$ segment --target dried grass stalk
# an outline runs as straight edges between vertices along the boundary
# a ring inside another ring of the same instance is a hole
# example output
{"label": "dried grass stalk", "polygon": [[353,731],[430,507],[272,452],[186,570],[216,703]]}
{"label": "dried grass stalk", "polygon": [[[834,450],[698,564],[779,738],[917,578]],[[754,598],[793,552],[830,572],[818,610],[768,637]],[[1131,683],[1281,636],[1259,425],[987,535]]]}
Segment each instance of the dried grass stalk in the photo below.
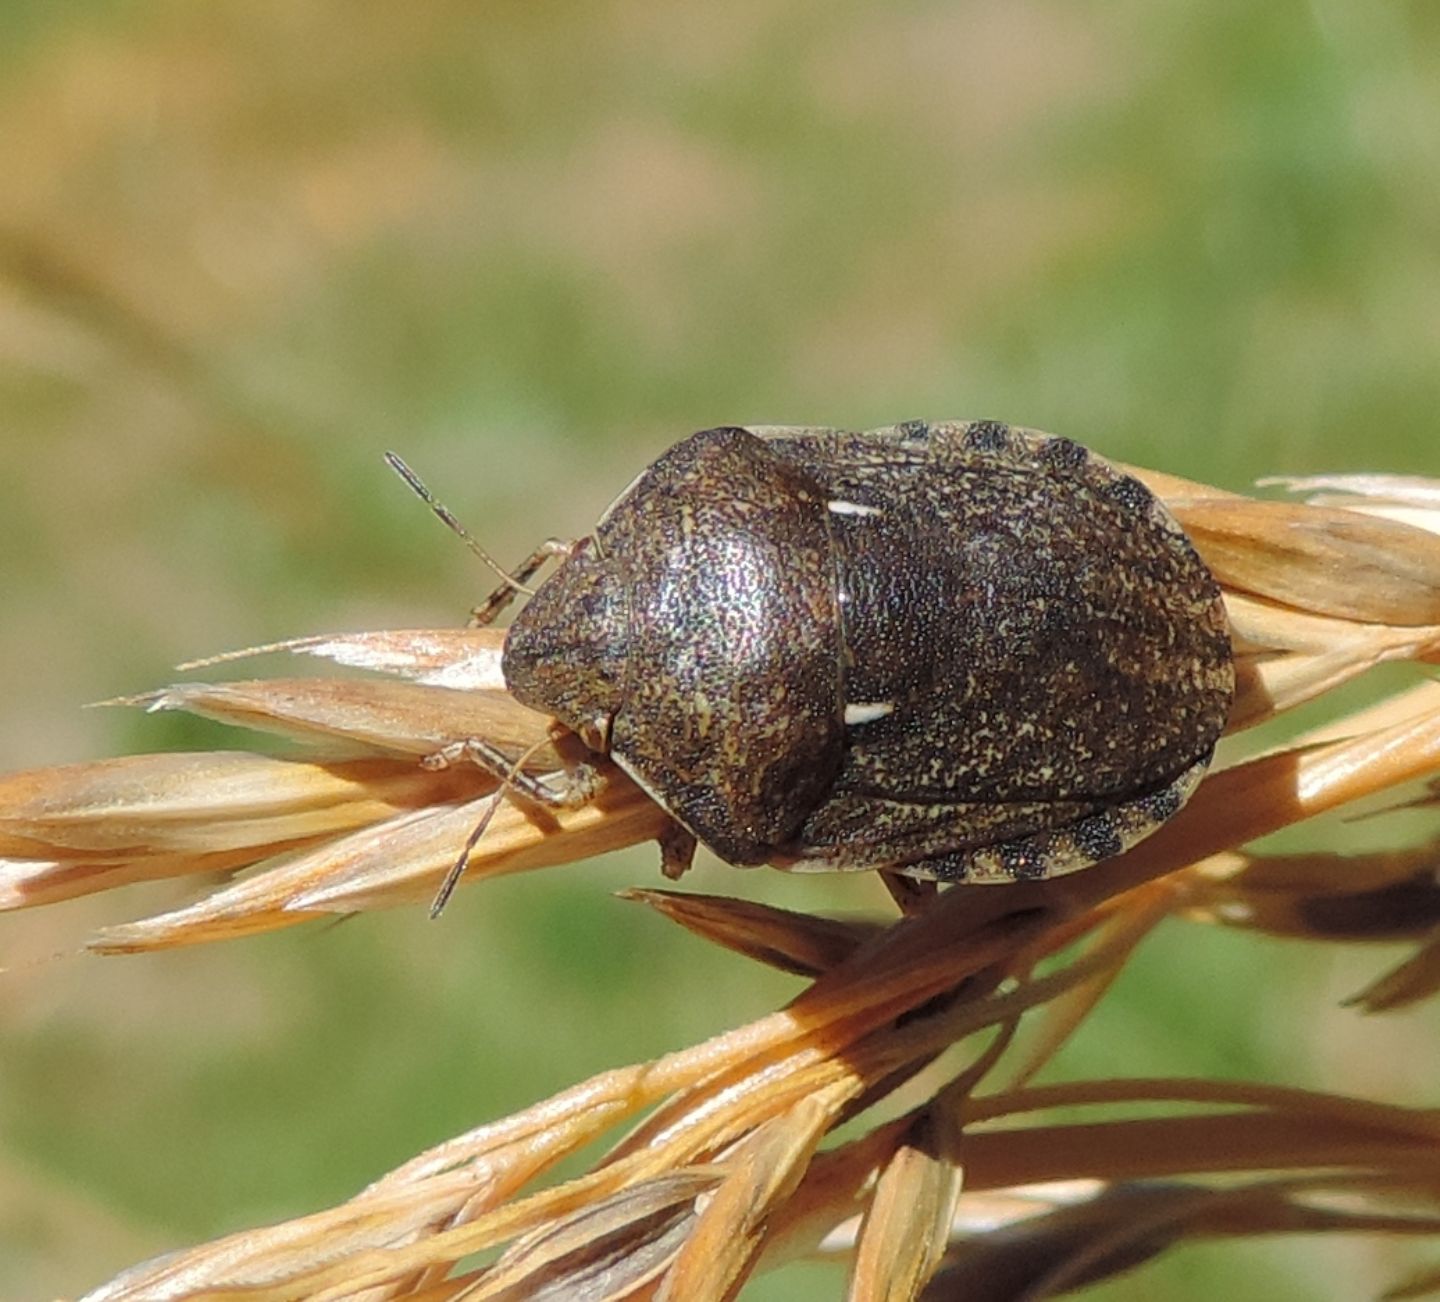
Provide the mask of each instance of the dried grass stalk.
{"label": "dried grass stalk", "polygon": [[[1380,938],[1415,943],[1414,955],[1356,998],[1370,1012],[1410,1005],[1440,990],[1440,907],[1435,844],[1345,858],[1327,853],[1260,856],[1243,848],[1263,834],[1380,796],[1401,807],[1405,785],[1440,775],[1440,685],[1423,677],[1413,687],[1263,755],[1229,757],[1173,822],[1121,858],[1057,881],[903,897],[909,916],[838,923],[737,901],[647,889],[628,894],[708,940],[811,980],[787,1008],[684,1051],[612,1071],[420,1155],[337,1208],[220,1240],[126,1272],[91,1298],[730,1298],[752,1272],[810,1253],[848,1259],[851,1298],[1044,1296],[1125,1269],[1187,1238],[1302,1231],[1433,1234],[1440,1223],[1440,1120],[1433,1111],[1270,1087],[1168,1079],[1027,1085],[1084,1022],[1138,945],[1163,918],[1251,929],[1316,943]],[[426,767],[418,760],[472,734],[493,739],[544,776],[580,758],[575,739],[504,694],[495,632],[395,632],[300,640],[264,650],[321,656],[393,678],[180,685],[136,700],[152,709],[183,709],[302,741],[307,759],[232,753],[139,757],[16,775],[0,782],[0,907],[25,908],[143,878],[254,868],[181,910],[106,928],[89,942],[95,953],[133,952],[243,935],[319,916],[427,899],[496,793],[494,780],[466,766]],[[1241,682],[1229,730],[1238,733],[1390,661],[1440,664],[1440,483],[1376,478],[1307,481],[1326,496],[1315,504],[1265,502],[1139,471],[1168,500],[1225,586]],[[502,800],[472,856],[468,882],[656,838],[664,819],[622,773],[602,765],[598,800],[582,810],[543,812]],[[922,1103],[834,1144],[833,1131],[921,1079],[940,1082]],[[611,1151],[575,1179],[546,1184],[555,1163],[607,1134]],[[1098,1120],[1035,1121],[1050,1109],[1099,1108]],[[1394,1295],[1417,1296],[1436,1281],[1422,1273]],[[939,1057],[962,1044],[968,1061]],[[491,1265],[458,1264],[488,1251]]]}

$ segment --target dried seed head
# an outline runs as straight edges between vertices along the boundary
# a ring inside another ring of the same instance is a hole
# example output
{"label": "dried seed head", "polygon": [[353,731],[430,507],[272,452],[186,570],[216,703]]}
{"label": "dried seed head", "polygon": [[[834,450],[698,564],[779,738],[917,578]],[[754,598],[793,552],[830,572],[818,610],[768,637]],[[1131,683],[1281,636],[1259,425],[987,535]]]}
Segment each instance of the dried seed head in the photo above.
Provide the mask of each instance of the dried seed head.
{"label": "dried seed head", "polygon": [[[1440,685],[1427,681],[1265,754],[1228,762],[1169,824],[1123,856],[1074,877],[989,891],[946,890],[900,921],[831,922],[733,901],[645,890],[634,897],[733,952],[813,978],[789,1007],[697,1046],[602,1075],[422,1154],[340,1206],[278,1227],[246,1232],[128,1271],[92,1298],[416,1296],[724,1296],[749,1274],[799,1255],[845,1256],[856,1296],[937,1288],[1052,1290],[1108,1274],[1191,1237],[1359,1228],[1432,1235],[1440,1224],[1440,1127],[1432,1111],[1257,1085],[1163,1079],[1027,1085],[1086,1020],[1143,938],[1164,918],[1255,929],[1320,943],[1365,937],[1408,940],[1415,953],[1357,997],[1370,1012],[1402,1007],[1440,989],[1433,846],[1341,858],[1329,853],[1261,857],[1242,849],[1252,839],[1309,818],[1440,774]],[[0,905],[30,906],[143,878],[263,865],[183,910],[106,930],[91,947],[111,953],[233,937],[329,913],[428,899],[496,782],[466,764],[428,770],[415,760],[475,729],[517,754],[536,744],[535,778],[573,762],[573,739],[501,691],[499,634],[481,629],[305,639],[281,649],[325,656],[409,682],[272,681],[172,688],[141,703],[191,710],[306,740],[309,760],[237,754],[145,756],[0,779]],[[1433,663],[1440,654],[1440,576],[1434,484],[1315,483],[1351,495],[1314,506],[1264,503],[1138,471],[1165,498],[1222,582],[1240,681],[1230,731],[1289,709],[1387,660]],[[506,803],[476,850],[475,878],[573,858],[663,835],[667,818],[622,771],[601,766],[595,803],[538,819]],[[617,1143],[580,1175],[544,1188],[556,1164],[607,1137]],[[1099,1121],[1047,1120],[1048,1109],[1107,1108]],[[902,1113],[874,1124],[866,1108],[885,1103]]]}

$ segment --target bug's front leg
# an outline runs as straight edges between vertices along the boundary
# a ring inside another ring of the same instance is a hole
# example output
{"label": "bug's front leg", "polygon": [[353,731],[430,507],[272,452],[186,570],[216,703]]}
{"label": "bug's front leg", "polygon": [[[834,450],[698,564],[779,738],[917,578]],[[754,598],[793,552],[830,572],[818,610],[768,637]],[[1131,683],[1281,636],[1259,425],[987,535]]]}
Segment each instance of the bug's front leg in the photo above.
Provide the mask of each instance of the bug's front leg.
{"label": "bug's front leg", "polygon": [[464,873],[472,854],[508,792],[515,791],[534,804],[548,808],[579,808],[591,802],[599,791],[600,777],[594,766],[583,762],[563,771],[563,785],[556,786],[523,771],[523,764],[546,743],[537,743],[514,761],[492,744],[480,738],[467,738],[448,745],[422,758],[422,766],[432,770],[445,769],[455,762],[467,761],[496,777],[499,784],[488,800],[486,808],[442,882],[432,903],[430,913],[432,920],[439,917]]}
{"label": "bug's front leg", "polygon": [[498,779],[503,788],[513,789],[533,803],[547,808],[579,808],[591,802],[598,793],[601,781],[598,771],[593,765],[581,762],[563,771],[563,781],[557,786],[520,768],[527,756],[515,761],[489,742],[479,738],[467,738],[448,745],[424,757],[421,762],[427,769],[438,770],[462,761],[471,763]]}

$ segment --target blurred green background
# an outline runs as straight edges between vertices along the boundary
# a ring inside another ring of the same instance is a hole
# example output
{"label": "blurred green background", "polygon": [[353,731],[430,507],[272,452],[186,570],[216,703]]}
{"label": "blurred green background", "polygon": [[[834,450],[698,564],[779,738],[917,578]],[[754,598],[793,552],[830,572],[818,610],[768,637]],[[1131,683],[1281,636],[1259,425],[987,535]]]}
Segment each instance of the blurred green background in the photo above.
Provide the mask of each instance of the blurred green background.
{"label": "blurred green background", "polygon": [[[167,681],[177,660],[305,632],[457,624],[489,579],[381,465],[382,448],[401,450],[501,558],[520,556],[543,535],[581,533],[638,468],[680,435],[716,423],[884,424],[915,416],[1003,418],[1071,435],[1108,453],[1239,489],[1260,473],[1361,469],[1436,473],[1440,370],[1440,9],[1418,3],[1100,3],[741,0],[705,9],[610,0],[575,3],[56,0],[0,6],[0,767],[23,767],[143,749],[224,744],[215,730],[79,705]],[[657,876],[653,849],[462,891],[439,925],[414,910],[155,958],[53,961],[95,925],[178,903],[185,890],[165,885],[0,921],[0,1285],[5,1299],[78,1291],[143,1255],[339,1200],[418,1149],[604,1068],[679,1046],[769,1010],[796,985],[708,951],[610,892]],[[1324,953],[1174,925],[1147,948],[1064,1062],[1069,1073],[1213,1073],[1434,1102],[1434,1017],[1362,1020],[1335,1007],[1390,955]],[[1424,1256],[1417,1247],[1353,1240],[1190,1249],[1094,1297],[1348,1298],[1368,1295]],[[742,874],[706,862],[689,885],[819,909],[876,905],[874,883]],[[839,1276],[813,1268],[755,1284],[761,1299],[834,1297]]]}

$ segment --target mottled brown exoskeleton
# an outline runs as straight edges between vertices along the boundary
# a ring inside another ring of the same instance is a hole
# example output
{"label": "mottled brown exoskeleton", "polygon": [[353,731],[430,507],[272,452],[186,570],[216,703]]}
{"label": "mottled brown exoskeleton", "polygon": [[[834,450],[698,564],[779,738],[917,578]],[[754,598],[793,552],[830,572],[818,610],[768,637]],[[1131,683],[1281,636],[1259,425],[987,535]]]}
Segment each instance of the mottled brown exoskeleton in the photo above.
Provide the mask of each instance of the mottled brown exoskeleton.
{"label": "mottled brown exoskeleton", "polygon": [[[799,428],[712,428],[681,441],[648,467],[607,511],[590,537],[540,549],[522,571],[528,578],[550,554],[565,558],[513,622],[503,656],[504,679],[516,699],[555,716],[634,778],[675,821],[664,847],[668,873],[683,871],[697,839],[733,865],[772,863],[818,869],[884,869],[944,881],[1012,881],[1068,872],[1121,853],[1171,818],[1198,785],[1224,725],[1235,686],[1227,622],[1218,586],[1173,518],[1145,487],[1074,442],[993,422],[913,423],[865,433]],[[482,608],[487,619],[509,598],[511,586]]]}

